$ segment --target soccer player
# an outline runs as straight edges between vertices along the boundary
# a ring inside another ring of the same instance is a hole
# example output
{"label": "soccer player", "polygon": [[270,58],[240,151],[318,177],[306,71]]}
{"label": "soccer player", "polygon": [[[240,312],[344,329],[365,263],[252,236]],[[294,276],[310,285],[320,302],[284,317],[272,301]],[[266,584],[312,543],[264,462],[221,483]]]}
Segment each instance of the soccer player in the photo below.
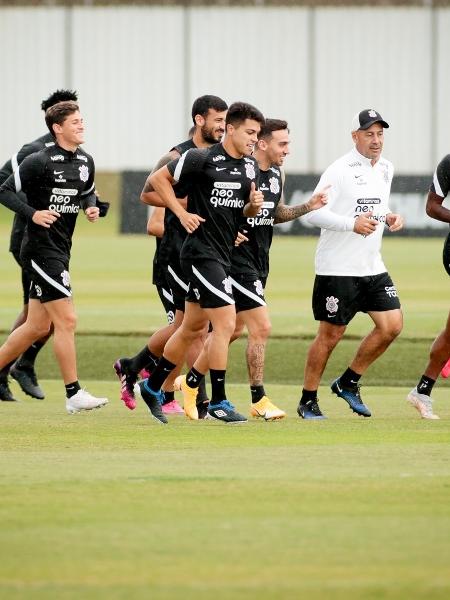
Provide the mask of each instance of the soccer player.
{"label": "soccer player", "polygon": [[353,411],[368,418],[372,414],[361,398],[359,382],[365,371],[388,347],[402,330],[402,314],[396,288],[384,265],[380,251],[385,224],[391,232],[400,230],[403,225],[403,217],[390,211],[388,204],[394,166],[382,156],[385,129],[390,127],[374,109],[365,109],[358,113],[352,121],[351,132],[355,148],[328,167],[321,177],[318,188],[329,185],[328,205],[303,217],[311,224],[322,228],[315,259],[316,274],[312,299],[314,316],[319,323],[318,333],[308,352],[304,377],[304,385],[298,409],[299,416],[305,419],[325,418],[318,405],[317,391],[324,370],[332,352],[344,334],[347,325],[358,311],[368,313],[375,327],[362,341],[352,361],[346,371],[332,383],[331,390],[339,397],[345,400]]}
{"label": "soccer player", "polygon": [[[50,333],[34,343],[17,359],[13,365],[7,365],[0,373],[0,400],[15,401],[8,384],[8,373],[19,383],[22,390],[27,394],[36,399],[44,399],[44,393],[38,383],[34,368],[34,364],[38,354],[50,336],[52,329]],[[21,268],[23,295],[23,307],[12,328],[12,332],[26,320],[28,310],[30,281],[26,270],[21,267],[20,250],[25,231],[27,219],[16,212],[14,218],[10,240],[10,251]],[[0,171],[0,185],[5,182],[27,156],[44,148],[53,146],[55,142],[52,133],[48,133],[25,145],[4,164]],[[41,108],[44,112],[50,107],[61,101],[77,101],[77,93],[71,90],[59,89],[54,92],[47,98],[42,101]],[[97,197],[97,205],[100,209],[100,216],[105,216],[109,207],[109,203],[101,202]],[[25,202],[27,197],[21,191],[19,194]]]}
{"label": "soccer player", "polygon": [[[407,399],[417,410],[423,419],[440,419],[433,411],[431,392],[442,369],[445,377],[445,368],[450,352],[450,312],[445,327],[434,341],[431,347],[428,364],[416,387],[408,394]],[[442,205],[444,200],[448,195],[450,190],[450,153],[439,162],[434,174],[427,200],[426,211],[429,216],[440,221],[450,223],[450,210]],[[443,261],[445,270],[450,276],[450,233],[446,239],[443,254]]]}
{"label": "soccer player", "polygon": [[[256,159],[260,170],[259,187],[264,196],[263,206],[255,217],[241,217],[239,230],[243,237],[242,242],[235,246],[232,253],[231,276],[237,316],[237,327],[230,341],[237,339],[245,326],[248,331],[246,358],[250,384],[251,402],[250,415],[270,421],[283,418],[285,413],[271,402],[264,389],[263,377],[265,358],[265,350],[271,327],[265,296],[265,289],[269,271],[269,252],[272,241],[274,224],[290,221],[324,205],[326,201],[326,191],[317,194],[307,202],[296,206],[285,206],[283,196],[284,172],[282,168],[285,159],[289,152],[290,139],[287,121],[276,119],[266,119],[258,137],[258,141],[253,155]],[[181,376],[178,383],[183,391],[186,387]],[[206,372],[208,364],[202,364],[200,371]]]}
{"label": "soccer player", "polygon": [[[160,159],[147,179],[140,199],[147,204],[153,204],[155,212],[150,226],[154,224],[156,233],[162,233],[162,239],[157,242],[157,249],[154,262],[153,281],[157,287],[158,293],[166,313],[168,325],[153,334],[144,348],[132,358],[119,358],[113,366],[121,382],[121,398],[128,408],[134,409],[136,405],[133,388],[139,373],[143,369],[152,370],[163,353],[165,344],[182,322],[184,314],[185,301],[188,285],[180,265],[180,251],[187,233],[177,217],[170,209],[166,208],[158,194],[154,190],[150,179],[153,173],[192,148],[208,148],[221,140],[224,132],[226,111],[228,107],[224,100],[214,95],[203,95],[194,101],[191,112],[195,130],[188,139],[174,147]],[[173,381],[177,372],[165,382],[163,412],[171,413],[178,412],[177,404],[174,400]],[[204,345],[200,336],[188,349],[187,363],[191,366]],[[177,183],[173,189],[180,204],[186,205],[186,188]],[[198,401],[202,416],[206,416],[206,390],[203,383]],[[161,216],[161,210],[164,210],[163,229],[156,219]]]}
{"label": "soccer player", "polygon": [[[96,398],[80,387],[77,374],[74,336],[76,319],[72,298],[69,270],[69,262],[73,231],[80,208],[84,211],[88,220],[92,222],[98,220],[100,210],[96,205],[94,177],[95,169],[92,157],[79,147],[84,141],[84,124],[77,104],[71,100],[58,103],[46,110],[45,118],[47,126],[54,139],[55,144],[27,157],[17,169],[0,188],[0,202],[27,219],[27,228],[20,256],[24,268],[28,271],[31,282],[28,316],[25,322],[11,333],[0,349],[0,369],[10,363],[35,341],[48,334],[52,323],[54,328],[54,348],[66,388],[66,408],[69,413],[98,408],[107,403],[107,398]],[[26,195],[28,204],[22,201],[17,195],[22,189]]]}
{"label": "soccer player", "polygon": [[[208,411],[209,416],[227,423],[245,422],[246,418],[237,412],[226,397],[225,382],[229,340],[235,328],[235,309],[230,278],[231,256],[238,230],[241,214],[254,218],[263,204],[263,193],[257,189],[259,170],[256,160],[251,156],[264,118],[258,109],[246,103],[238,102],[229,107],[226,119],[226,131],[224,140],[208,149],[192,149],[151,175],[151,183],[167,206],[178,218],[188,233],[181,250],[181,264],[189,287],[182,324],[165,345],[164,353],[150,377],[135,387],[149,407],[154,417],[161,397],[160,388],[165,380],[178,364],[182,363],[188,347],[204,330],[209,321],[212,327],[207,351],[212,393]],[[197,371],[197,360],[186,376],[186,386],[192,389],[190,411],[195,414],[197,388],[204,373]],[[174,183],[186,187],[188,202],[186,211],[175,197],[173,188]]]}

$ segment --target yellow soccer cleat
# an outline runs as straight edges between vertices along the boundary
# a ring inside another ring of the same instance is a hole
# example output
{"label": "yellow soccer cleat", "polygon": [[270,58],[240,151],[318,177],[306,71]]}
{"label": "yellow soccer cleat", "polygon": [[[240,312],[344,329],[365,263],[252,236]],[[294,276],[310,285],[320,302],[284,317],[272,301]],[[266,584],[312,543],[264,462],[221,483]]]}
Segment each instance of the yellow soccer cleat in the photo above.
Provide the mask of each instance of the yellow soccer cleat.
{"label": "yellow soccer cleat", "polygon": [[180,375],[175,379],[174,384],[174,389],[182,392],[183,398],[183,406],[186,416],[192,420],[198,420],[198,411],[196,403],[197,396],[198,392],[198,388],[192,388],[186,385],[186,375]]}
{"label": "yellow soccer cleat", "polygon": [[267,421],[271,421],[281,419],[285,417],[286,413],[277,407],[271,402],[267,396],[263,396],[258,402],[251,405],[250,413],[252,417],[259,418],[263,418]]}

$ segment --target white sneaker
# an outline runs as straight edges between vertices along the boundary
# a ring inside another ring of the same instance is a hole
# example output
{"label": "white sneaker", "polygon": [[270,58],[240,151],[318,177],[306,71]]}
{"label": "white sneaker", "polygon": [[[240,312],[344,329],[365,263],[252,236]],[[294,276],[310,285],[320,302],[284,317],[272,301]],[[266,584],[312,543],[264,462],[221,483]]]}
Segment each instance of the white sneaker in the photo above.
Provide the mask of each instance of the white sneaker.
{"label": "white sneaker", "polygon": [[439,416],[433,413],[432,405],[432,401],[431,397],[424,394],[420,394],[415,387],[407,396],[407,401],[411,403],[417,410],[420,414],[422,418],[427,419],[432,419],[436,420],[441,418]]}
{"label": "white sneaker", "polygon": [[108,398],[98,398],[93,396],[87,391],[81,388],[77,393],[69,398],[66,397],[66,409],[69,414],[77,413],[83,410],[90,410],[100,408],[108,403]]}

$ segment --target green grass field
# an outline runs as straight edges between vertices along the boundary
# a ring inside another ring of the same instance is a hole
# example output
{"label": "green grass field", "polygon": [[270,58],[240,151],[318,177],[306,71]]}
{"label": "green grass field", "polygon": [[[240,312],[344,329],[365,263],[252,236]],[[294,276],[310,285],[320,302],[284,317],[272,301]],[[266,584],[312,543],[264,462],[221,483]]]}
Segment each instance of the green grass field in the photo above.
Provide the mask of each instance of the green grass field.
{"label": "green grass field", "polygon": [[[133,413],[122,407],[111,367],[114,357],[140,349],[148,333],[163,323],[162,309],[149,280],[153,242],[142,236],[116,236],[112,230],[114,219],[97,227],[81,223],[75,243],[72,271],[79,322],[78,352],[80,377],[92,392],[110,397],[110,405],[99,411],[69,417],[64,411],[63,390],[50,348],[43,351],[38,370],[48,397],[42,402],[25,398],[19,404],[0,404],[1,447],[0,458],[0,599],[28,599],[221,599],[447,599],[450,595],[450,412],[448,383],[439,381],[434,394],[440,421],[422,421],[405,400],[405,394],[423,370],[431,340],[442,327],[448,312],[448,280],[439,263],[441,240],[386,238],[384,255],[403,302],[406,326],[403,335],[365,376],[364,399],[374,413],[370,420],[354,416],[343,401],[331,396],[326,383],[347,365],[359,337],[370,328],[366,317],[357,318],[330,362],[319,397],[328,420],[314,424],[295,417],[306,349],[316,327],[309,309],[315,239],[275,238],[269,296],[274,333],[268,349],[266,381],[270,394],[288,413],[288,419],[273,423],[251,422],[237,427],[173,417],[167,427],[157,424],[140,405]],[[18,272],[7,251],[8,219],[0,209],[1,262],[0,328],[5,336],[21,305]],[[231,350],[229,373],[230,397],[242,412],[248,411],[248,391],[243,361],[244,341],[238,342]]]}

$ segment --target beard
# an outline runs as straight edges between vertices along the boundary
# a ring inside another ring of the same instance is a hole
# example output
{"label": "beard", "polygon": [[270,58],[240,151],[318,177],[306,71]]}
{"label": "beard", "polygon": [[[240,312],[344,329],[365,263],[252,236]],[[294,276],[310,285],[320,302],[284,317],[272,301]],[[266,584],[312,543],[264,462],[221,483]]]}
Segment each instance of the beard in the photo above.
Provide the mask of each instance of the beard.
{"label": "beard", "polygon": [[210,144],[215,144],[221,141],[224,132],[203,126],[201,129],[202,136],[205,141],[206,142]]}

